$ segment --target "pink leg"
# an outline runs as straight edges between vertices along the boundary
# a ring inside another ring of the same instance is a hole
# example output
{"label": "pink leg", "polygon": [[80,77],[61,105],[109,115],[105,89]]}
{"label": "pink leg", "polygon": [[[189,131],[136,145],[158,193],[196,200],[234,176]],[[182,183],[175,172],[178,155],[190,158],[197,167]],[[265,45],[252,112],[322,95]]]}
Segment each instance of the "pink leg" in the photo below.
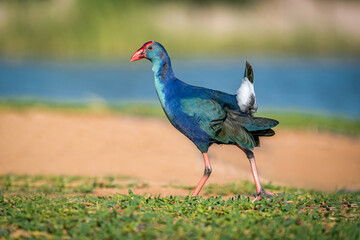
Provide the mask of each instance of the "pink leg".
{"label": "pink leg", "polygon": [[259,193],[262,189],[262,188],[259,177],[257,170],[256,163],[254,158],[251,158],[249,159],[252,172],[255,183],[256,188],[256,192]]}
{"label": "pink leg", "polygon": [[194,191],[191,195],[191,196],[195,196],[198,195],[202,188],[205,183],[209,177],[212,171],[212,170],[208,157],[207,153],[203,153],[204,160],[205,166],[204,174]]}
{"label": "pink leg", "polygon": [[255,183],[257,195],[253,202],[261,199],[263,197],[261,196],[271,197],[275,195],[276,194],[263,190],[263,189],[260,182],[259,176],[257,170],[256,164],[253,152],[247,149],[245,149],[237,145],[247,156],[250,162],[250,164],[253,176]]}

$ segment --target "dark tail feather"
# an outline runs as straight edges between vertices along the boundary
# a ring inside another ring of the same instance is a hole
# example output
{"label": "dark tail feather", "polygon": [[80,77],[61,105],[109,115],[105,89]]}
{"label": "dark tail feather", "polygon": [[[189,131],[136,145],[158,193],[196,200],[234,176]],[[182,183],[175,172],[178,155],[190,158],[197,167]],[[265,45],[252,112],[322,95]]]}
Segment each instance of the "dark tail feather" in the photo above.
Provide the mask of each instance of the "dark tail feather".
{"label": "dark tail feather", "polygon": [[269,137],[275,135],[275,132],[271,129],[268,129],[266,130],[253,131],[249,133],[252,135],[256,145],[254,146],[259,147],[260,145],[260,141],[259,137]]}
{"label": "dark tail feather", "polygon": [[246,65],[244,75],[244,77],[247,77],[252,84],[254,80],[254,75],[253,70],[251,65],[246,61]]}
{"label": "dark tail feather", "polygon": [[266,129],[268,130],[263,130],[253,131],[249,132],[254,136],[265,137],[269,137],[275,135],[275,131],[274,131],[271,129]]}
{"label": "dark tail feather", "polygon": [[246,130],[251,131],[266,130],[274,127],[278,125],[280,123],[276,120],[267,118],[257,117],[252,117],[240,115],[240,114],[234,111],[226,109],[228,113],[232,118],[237,120],[242,126],[246,128]]}

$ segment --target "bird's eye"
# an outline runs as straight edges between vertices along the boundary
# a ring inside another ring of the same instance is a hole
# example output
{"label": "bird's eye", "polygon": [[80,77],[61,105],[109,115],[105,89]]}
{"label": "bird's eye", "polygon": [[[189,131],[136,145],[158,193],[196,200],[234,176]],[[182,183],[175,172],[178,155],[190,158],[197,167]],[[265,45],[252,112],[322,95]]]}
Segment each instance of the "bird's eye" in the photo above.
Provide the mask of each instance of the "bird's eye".
{"label": "bird's eye", "polygon": [[149,45],[148,50],[152,50],[153,48],[154,47],[150,46]]}

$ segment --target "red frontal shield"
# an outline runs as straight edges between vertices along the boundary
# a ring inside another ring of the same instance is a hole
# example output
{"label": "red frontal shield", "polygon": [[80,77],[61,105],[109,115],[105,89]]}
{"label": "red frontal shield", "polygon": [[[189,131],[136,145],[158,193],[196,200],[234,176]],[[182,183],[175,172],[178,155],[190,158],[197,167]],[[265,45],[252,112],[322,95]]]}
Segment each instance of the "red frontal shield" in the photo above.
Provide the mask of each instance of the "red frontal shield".
{"label": "red frontal shield", "polygon": [[152,41],[150,41],[146,43],[134,53],[130,60],[132,63],[132,61],[136,61],[141,59],[146,58],[145,48],[149,45],[155,42]]}

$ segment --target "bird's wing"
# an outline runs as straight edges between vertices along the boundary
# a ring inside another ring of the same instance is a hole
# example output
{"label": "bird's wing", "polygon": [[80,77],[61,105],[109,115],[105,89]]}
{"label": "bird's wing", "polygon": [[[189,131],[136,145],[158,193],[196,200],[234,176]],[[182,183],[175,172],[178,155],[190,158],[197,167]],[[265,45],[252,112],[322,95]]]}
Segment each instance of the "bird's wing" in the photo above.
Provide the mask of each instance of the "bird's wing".
{"label": "bird's wing", "polygon": [[211,99],[193,98],[186,98],[181,100],[181,105],[182,111],[198,123],[201,129],[203,130],[215,141],[219,143],[229,144],[230,143],[237,144],[244,148],[252,149],[256,146],[256,142],[253,136],[242,126],[241,122],[237,121],[232,115],[229,115],[227,111],[225,111],[217,101]]}

